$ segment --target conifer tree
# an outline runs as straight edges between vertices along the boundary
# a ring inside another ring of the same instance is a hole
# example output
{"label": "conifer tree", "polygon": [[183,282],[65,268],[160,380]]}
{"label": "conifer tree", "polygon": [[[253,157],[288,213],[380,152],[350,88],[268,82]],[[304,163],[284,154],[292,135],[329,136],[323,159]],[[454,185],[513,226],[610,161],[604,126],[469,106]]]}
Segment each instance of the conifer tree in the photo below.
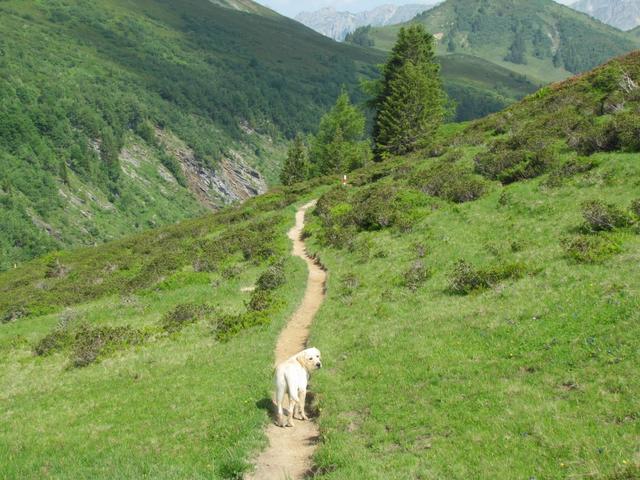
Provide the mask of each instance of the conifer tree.
{"label": "conifer tree", "polygon": [[442,117],[442,108],[437,87],[425,73],[423,68],[408,61],[398,72],[396,76],[390,83],[389,94],[385,99],[381,107],[378,117],[379,130],[376,144],[379,154],[383,157],[389,154],[403,155],[429,146]]}
{"label": "conifer tree", "polygon": [[382,69],[382,78],[375,86],[375,97],[372,104],[376,111],[373,131],[376,157],[381,160],[391,155],[408,153],[428,146],[444,117],[445,111],[446,96],[443,91],[439,73],[440,68],[435,59],[434,38],[420,24],[401,29],[389,59]]}
{"label": "conifer tree", "polygon": [[287,157],[280,174],[280,179],[283,185],[289,185],[306,180],[308,177],[308,171],[307,150],[302,136],[298,135],[289,148]]}
{"label": "conifer tree", "polygon": [[363,166],[371,156],[369,142],[365,139],[365,118],[363,113],[350,102],[348,95],[344,90],[338,98],[333,108],[321,119],[318,132],[311,142],[310,159],[315,174],[323,174],[344,173]]}

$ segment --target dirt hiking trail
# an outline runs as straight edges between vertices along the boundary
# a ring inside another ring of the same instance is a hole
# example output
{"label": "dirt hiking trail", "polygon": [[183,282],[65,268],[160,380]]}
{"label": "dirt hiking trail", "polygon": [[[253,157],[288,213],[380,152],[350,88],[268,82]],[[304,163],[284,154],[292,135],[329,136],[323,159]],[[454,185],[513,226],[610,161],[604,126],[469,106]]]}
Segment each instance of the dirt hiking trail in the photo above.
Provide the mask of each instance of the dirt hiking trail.
{"label": "dirt hiking trail", "polygon": [[[312,456],[315,450],[319,434],[318,426],[314,421],[297,421],[292,428],[281,428],[271,422],[265,431],[270,445],[257,457],[255,471],[246,476],[245,480],[302,480],[312,467]],[[296,214],[296,224],[287,234],[293,243],[292,255],[300,257],[307,263],[308,272],[307,288],[302,302],[279,336],[275,351],[275,363],[277,364],[306,348],[311,324],[324,299],[325,292],[326,272],[311,258],[307,254],[301,237],[306,211],[316,205],[315,200],[299,208]]]}

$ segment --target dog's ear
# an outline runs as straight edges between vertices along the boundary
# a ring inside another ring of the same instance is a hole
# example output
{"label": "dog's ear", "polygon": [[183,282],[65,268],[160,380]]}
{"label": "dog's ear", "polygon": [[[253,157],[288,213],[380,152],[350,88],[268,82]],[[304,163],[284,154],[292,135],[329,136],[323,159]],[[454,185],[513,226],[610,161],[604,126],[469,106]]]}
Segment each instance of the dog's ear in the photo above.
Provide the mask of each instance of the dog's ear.
{"label": "dog's ear", "polygon": [[306,352],[304,351],[299,353],[296,355],[296,359],[305,369],[306,367]]}

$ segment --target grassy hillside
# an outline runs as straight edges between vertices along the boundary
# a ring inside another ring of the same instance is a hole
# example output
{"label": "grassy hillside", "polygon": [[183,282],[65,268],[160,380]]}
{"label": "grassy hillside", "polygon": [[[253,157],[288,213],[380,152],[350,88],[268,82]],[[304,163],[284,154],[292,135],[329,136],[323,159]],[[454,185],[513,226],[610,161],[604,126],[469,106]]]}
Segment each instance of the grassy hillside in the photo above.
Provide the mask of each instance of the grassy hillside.
{"label": "grassy hillside", "polygon": [[501,110],[515,101],[537,90],[538,86],[524,76],[475,56],[463,54],[453,54],[439,57],[446,92],[456,103],[456,121],[464,121],[476,119]]}
{"label": "grassy hillside", "polygon": [[[448,58],[452,54],[476,57],[481,60],[469,61],[466,67],[445,75],[446,83],[456,87],[450,89],[453,97],[464,101],[472,97],[491,108],[490,95],[495,88],[509,90],[508,84],[500,74],[491,79],[491,74],[501,67],[535,85],[540,85],[565,78],[570,75],[588,70],[613,57],[632,51],[640,46],[636,38],[549,0],[522,1],[508,0],[449,0],[417,17],[413,21],[423,23],[438,39],[438,52],[445,67],[450,62],[459,63],[455,58]],[[375,47],[386,51],[392,48],[401,25],[368,29],[367,34]],[[503,94],[502,106],[531,92],[523,88]],[[469,77],[475,80],[475,89],[467,88]],[[474,118],[464,115],[459,113],[459,119]],[[478,61],[485,61],[483,66],[478,69]]]}
{"label": "grassy hillside", "polygon": [[[169,223],[202,213],[202,205],[221,205],[259,188],[261,181],[252,168],[257,169],[267,181],[274,181],[285,149],[283,140],[295,131],[313,129],[319,116],[333,103],[343,84],[355,94],[360,76],[369,74],[383,56],[365,50],[337,44],[250,1],[213,3],[206,0],[163,0],[86,2],[75,0],[42,1],[0,1],[0,201],[5,214],[0,217],[0,268],[62,246],[100,242],[155,225]],[[131,150],[145,151],[144,159],[160,173],[127,174],[127,161]],[[173,138],[184,147],[177,152],[160,139]],[[233,192],[239,181],[248,184],[247,191]]]}
{"label": "grassy hillside", "polygon": [[[329,269],[328,296],[313,328],[311,342],[322,350],[325,368],[312,379],[323,437],[315,460],[317,479],[487,478],[574,478],[627,479],[640,477],[638,442],[639,348],[640,277],[636,273],[640,252],[640,176],[637,111],[640,105],[640,55],[633,53],[590,73],[546,88],[504,112],[471,124],[446,126],[434,151],[391,160],[354,173],[347,188],[331,177],[277,191],[221,213],[94,248],[48,255],[0,275],[0,427],[0,476],[27,478],[140,478],[239,478],[251,453],[262,446],[260,430],[267,420],[272,351],[277,331],[302,295],[302,264],[287,258],[286,231],[293,221],[294,204],[320,198],[305,233],[311,249]],[[252,294],[244,287],[259,285]]]}

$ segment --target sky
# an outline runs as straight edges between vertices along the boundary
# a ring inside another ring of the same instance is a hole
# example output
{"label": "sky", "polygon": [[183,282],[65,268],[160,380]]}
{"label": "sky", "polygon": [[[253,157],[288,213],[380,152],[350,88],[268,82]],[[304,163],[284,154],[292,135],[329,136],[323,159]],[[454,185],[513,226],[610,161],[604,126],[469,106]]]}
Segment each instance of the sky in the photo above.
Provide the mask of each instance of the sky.
{"label": "sky", "polygon": [[[407,4],[434,3],[434,0],[256,0],[257,2],[275,10],[284,15],[293,17],[302,11],[314,11],[327,6],[332,6],[341,11],[357,12],[371,9],[384,4],[393,4],[400,5]],[[560,3],[566,4],[571,3],[576,0],[560,0]]]}

